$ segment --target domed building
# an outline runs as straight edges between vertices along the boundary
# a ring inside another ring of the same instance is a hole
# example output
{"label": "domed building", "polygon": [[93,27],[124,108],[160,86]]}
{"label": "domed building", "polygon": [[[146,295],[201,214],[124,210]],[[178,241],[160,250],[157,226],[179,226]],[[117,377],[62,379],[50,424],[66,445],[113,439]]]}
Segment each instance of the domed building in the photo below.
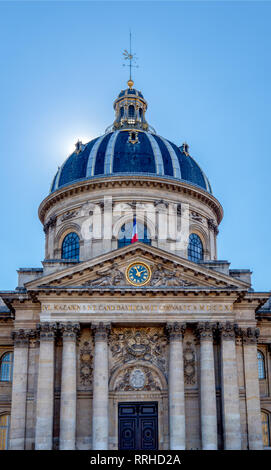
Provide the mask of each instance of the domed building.
{"label": "domed building", "polygon": [[270,345],[271,341],[269,293],[253,292],[250,269],[231,269],[228,261],[217,259],[217,242],[218,228],[223,216],[222,206],[214,196],[208,178],[192,156],[186,143],[179,146],[158,134],[147,122],[147,101],[129,79],[127,89],[121,91],[114,103],[115,120],[105,133],[87,143],[77,142],[75,149],[54,175],[49,194],[39,206],[39,217],[45,231],[45,254],[42,268],[19,268],[18,285],[14,291],[2,291],[0,309],[0,444],[2,449],[108,449],[112,450],[259,449],[270,447]]}

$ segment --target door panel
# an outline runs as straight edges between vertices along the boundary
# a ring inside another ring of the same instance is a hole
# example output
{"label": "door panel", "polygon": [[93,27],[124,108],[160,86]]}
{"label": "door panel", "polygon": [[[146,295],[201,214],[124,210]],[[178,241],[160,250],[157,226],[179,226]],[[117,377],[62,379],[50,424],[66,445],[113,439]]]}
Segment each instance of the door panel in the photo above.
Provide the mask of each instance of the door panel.
{"label": "door panel", "polygon": [[158,402],[146,402],[144,403],[119,403],[118,420],[119,448],[121,450],[158,450]]}

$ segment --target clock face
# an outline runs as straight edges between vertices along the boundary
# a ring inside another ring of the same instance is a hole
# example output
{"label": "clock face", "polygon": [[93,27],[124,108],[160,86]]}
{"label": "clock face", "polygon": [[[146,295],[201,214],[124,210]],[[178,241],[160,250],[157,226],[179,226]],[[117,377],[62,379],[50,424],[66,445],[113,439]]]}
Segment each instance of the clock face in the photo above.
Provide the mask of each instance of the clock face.
{"label": "clock face", "polygon": [[151,275],[151,271],[148,265],[142,262],[137,262],[139,263],[133,263],[129,265],[126,271],[126,277],[128,282],[134,286],[141,286],[147,284],[150,279]]}

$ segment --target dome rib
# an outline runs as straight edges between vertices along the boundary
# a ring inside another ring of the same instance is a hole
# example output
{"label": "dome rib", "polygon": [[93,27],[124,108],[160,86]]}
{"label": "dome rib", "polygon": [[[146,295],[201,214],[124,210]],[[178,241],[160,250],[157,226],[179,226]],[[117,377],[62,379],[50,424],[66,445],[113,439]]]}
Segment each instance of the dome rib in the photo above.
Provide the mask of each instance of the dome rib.
{"label": "dome rib", "polygon": [[87,164],[86,177],[89,177],[94,175],[94,171],[96,160],[97,153],[100,145],[103,140],[106,136],[108,134],[105,134],[97,139],[89,155],[88,161]]}
{"label": "dome rib", "polygon": [[151,144],[153,151],[155,159],[156,165],[156,171],[158,175],[164,175],[164,166],[161,152],[160,148],[158,144],[154,138],[150,133],[146,133],[147,136]]}

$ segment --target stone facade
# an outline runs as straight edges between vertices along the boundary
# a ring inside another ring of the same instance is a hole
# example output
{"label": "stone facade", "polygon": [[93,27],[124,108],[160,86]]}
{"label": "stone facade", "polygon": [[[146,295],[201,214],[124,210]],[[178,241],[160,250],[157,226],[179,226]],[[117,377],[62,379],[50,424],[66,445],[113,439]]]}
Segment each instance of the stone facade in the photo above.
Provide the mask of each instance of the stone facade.
{"label": "stone facade", "polygon": [[[271,414],[270,368],[271,316],[270,293],[261,293],[251,290],[250,270],[231,270],[227,261],[217,259],[216,239],[223,212],[221,205],[210,192],[184,181],[146,174],[139,176],[120,175],[96,177],[71,184],[54,191],[40,204],[39,215],[45,231],[45,257],[42,268],[19,269],[18,287],[13,291],[0,291],[0,350],[1,370],[0,393],[0,416],[8,416],[5,437],[6,447],[13,449],[119,449],[123,438],[130,448],[138,448],[130,436],[134,433],[129,427],[121,428],[136,421],[142,423],[142,440],[149,448],[165,450],[194,449],[261,449],[271,445],[267,432]],[[119,247],[118,235],[124,223],[132,220],[136,210],[137,221],[147,225],[150,236],[149,244],[139,242]],[[175,248],[176,237],[159,233],[159,220],[169,220],[176,209],[176,228],[182,223],[181,214],[189,221],[189,230],[181,248]],[[61,250],[64,238],[71,232],[79,236],[80,259],[63,259]],[[189,234],[196,234],[201,241],[204,255],[197,263],[189,259],[187,247]],[[129,266],[135,263],[146,268],[149,277],[144,285],[133,285],[128,276]],[[94,222],[94,213],[101,222],[102,237]],[[122,411],[138,414],[129,420],[123,418]],[[152,407],[154,414],[144,421],[144,412],[149,413]],[[262,435],[261,410],[266,421]],[[112,207],[112,219],[108,218],[107,206]],[[13,376],[10,364],[4,365],[13,356]],[[258,369],[260,352],[262,370]],[[169,219],[163,219],[166,210]]]}

